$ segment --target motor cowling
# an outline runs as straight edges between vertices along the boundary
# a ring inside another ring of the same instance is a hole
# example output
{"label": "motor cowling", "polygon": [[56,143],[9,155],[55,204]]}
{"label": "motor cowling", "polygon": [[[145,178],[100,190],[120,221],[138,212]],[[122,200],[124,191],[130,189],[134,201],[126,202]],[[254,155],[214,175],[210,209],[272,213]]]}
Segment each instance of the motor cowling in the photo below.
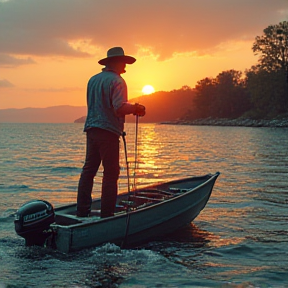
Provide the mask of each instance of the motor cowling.
{"label": "motor cowling", "polygon": [[43,246],[46,240],[52,233],[50,226],[55,220],[55,214],[53,206],[48,202],[44,200],[33,200],[26,203],[20,207],[16,213],[14,222],[15,226],[15,230],[17,234],[25,239],[26,246],[33,246],[31,245]]}

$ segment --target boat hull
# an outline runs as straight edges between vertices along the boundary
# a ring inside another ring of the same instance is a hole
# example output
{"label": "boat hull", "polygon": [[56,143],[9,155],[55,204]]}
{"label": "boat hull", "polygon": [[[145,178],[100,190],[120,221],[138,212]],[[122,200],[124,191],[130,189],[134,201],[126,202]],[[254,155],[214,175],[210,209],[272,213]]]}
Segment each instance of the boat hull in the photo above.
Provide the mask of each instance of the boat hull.
{"label": "boat hull", "polygon": [[[148,188],[167,190],[177,189],[185,191],[177,193],[173,197],[153,203],[147,205],[133,210],[120,213],[112,217],[101,219],[96,216],[83,220],[71,215],[69,216],[69,211],[75,210],[75,206],[71,205],[57,209],[55,209],[56,217],[56,223],[52,225],[54,232],[54,246],[59,250],[66,253],[86,248],[100,245],[104,243],[114,243],[123,247],[133,246],[156,238],[172,232],[186,225],[194,220],[205,207],[210,197],[215,182],[219,174],[218,172],[213,175],[207,175],[200,177],[193,177],[169,182],[164,184],[154,185]],[[119,203],[130,195],[132,198],[133,194],[128,194],[119,195]],[[95,206],[99,205],[99,199],[96,199]]]}

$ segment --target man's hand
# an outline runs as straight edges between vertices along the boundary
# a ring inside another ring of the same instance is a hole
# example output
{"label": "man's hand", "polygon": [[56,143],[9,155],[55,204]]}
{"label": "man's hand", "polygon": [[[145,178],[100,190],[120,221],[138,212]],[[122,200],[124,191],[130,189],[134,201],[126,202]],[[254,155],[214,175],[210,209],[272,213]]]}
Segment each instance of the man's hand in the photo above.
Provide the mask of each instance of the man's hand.
{"label": "man's hand", "polygon": [[145,108],[146,107],[140,104],[136,103],[134,105],[135,110],[133,114],[134,115],[140,116],[143,117],[146,113]]}
{"label": "man's hand", "polygon": [[136,104],[132,104],[125,102],[119,109],[115,111],[116,115],[119,117],[130,114],[141,116],[144,116],[145,114],[145,106],[142,105],[137,103]]}

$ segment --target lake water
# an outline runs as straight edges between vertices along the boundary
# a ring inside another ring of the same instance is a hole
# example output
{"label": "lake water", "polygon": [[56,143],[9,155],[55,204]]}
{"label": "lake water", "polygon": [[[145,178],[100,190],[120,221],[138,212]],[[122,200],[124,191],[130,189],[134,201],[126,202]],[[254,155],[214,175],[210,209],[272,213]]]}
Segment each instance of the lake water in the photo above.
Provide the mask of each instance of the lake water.
{"label": "lake water", "polygon": [[[134,166],[135,154],[135,124],[126,124],[127,140],[131,177],[137,186],[196,175],[202,175],[219,171],[221,175],[216,182],[212,195],[206,207],[191,225],[182,229],[160,241],[151,242],[132,250],[122,250],[117,246],[110,244],[65,255],[59,252],[38,247],[24,247],[24,239],[16,235],[14,228],[14,215],[19,206],[32,199],[45,199],[57,207],[64,204],[75,202],[78,181],[85,155],[85,136],[82,124],[0,124],[0,288],[56,287],[76,288],[99,287],[234,287],[288,287],[288,128],[259,128],[159,125],[155,124],[139,124],[136,170]],[[126,167],[122,143],[121,148],[121,173],[119,185],[121,191],[127,190]],[[99,197],[101,170],[95,179],[93,197]]]}

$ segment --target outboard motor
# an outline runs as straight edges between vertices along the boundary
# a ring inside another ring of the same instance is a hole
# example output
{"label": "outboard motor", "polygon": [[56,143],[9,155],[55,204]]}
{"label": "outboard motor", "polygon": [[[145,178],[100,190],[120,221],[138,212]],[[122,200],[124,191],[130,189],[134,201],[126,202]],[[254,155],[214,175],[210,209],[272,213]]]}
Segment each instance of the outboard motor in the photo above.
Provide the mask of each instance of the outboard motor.
{"label": "outboard motor", "polygon": [[52,233],[50,226],[55,220],[55,214],[53,206],[49,202],[42,200],[33,200],[26,203],[19,208],[16,214],[14,223],[15,225],[15,230],[17,234],[25,239],[26,246],[30,246],[35,245],[40,246],[44,246],[46,240]]}

